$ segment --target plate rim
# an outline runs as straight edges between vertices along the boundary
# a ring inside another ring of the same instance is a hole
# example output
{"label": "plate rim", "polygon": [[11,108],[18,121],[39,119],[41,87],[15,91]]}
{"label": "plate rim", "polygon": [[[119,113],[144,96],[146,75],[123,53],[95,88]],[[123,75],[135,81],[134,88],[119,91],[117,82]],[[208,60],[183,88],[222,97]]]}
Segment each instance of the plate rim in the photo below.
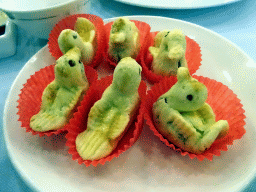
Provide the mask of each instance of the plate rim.
{"label": "plate rim", "polygon": [[213,4],[206,5],[188,6],[187,7],[185,6],[182,7],[178,6],[169,6],[165,4],[164,5],[160,5],[160,4],[156,6],[157,5],[151,5],[147,3],[138,3],[133,1],[127,0],[113,0],[115,1],[129,5],[142,7],[149,8],[158,9],[162,9],[169,10],[167,9],[174,10],[180,10],[185,9],[183,10],[194,9],[198,9],[211,8],[216,7],[223,6],[238,2],[243,0],[231,0],[227,2],[223,0],[223,3]]}
{"label": "plate rim", "polygon": [[12,84],[7,97],[5,101],[4,109],[3,114],[3,125],[4,141],[6,145],[7,150],[7,154],[9,157],[11,162],[14,166],[17,171],[17,172],[29,187],[30,189],[31,187],[33,191],[37,191],[39,190],[36,185],[32,182],[24,171],[23,172],[22,166],[19,165],[17,161],[15,161],[14,154],[10,152],[12,151],[9,141],[10,143],[9,138],[8,136],[6,123],[7,115],[8,111],[7,110],[8,103],[10,102],[10,98],[14,88],[14,86],[18,81],[20,74],[24,71],[27,66],[28,61],[29,62],[36,56],[42,52],[46,49],[47,49],[47,45],[46,45],[43,47],[34,54],[25,64],[19,72]]}
{"label": "plate rim", "polygon": [[[19,72],[12,84],[5,102],[3,114],[3,125],[4,141],[6,145],[7,151],[7,153],[10,158],[11,163],[13,164],[21,178],[22,179],[28,184],[29,188],[33,190],[34,191],[39,191],[38,186],[33,183],[29,178],[17,161],[15,160],[14,155],[11,148],[7,130],[6,121],[8,112],[7,109],[8,105],[9,107],[10,99],[11,95],[14,90],[14,87],[18,81],[19,78],[23,71],[28,67],[28,63],[32,61],[31,60],[42,52],[48,50],[48,46],[49,45],[46,45],[43,47],[28,60]],[[137,21],[141,18],[162,19],[172,20],[186,24],[186,25],[199,27],[201,29],[213,34],[219,38],[229,43],[230,44],[240,52],[249,60],[255,62],[250,56],[237,45],[231,41],[217,33],[211,30],[196,24],[182,20],[160,16],[140,15],[134,15],[130,16],[123,16],[132,19],[136,17]],[[255,178],[256,168],[255,166],[255,169],[247,176],[248,180],[241,182],[243,183],[242,187],[239,188],[238,191],[243,191],[251,181]],[[106,23],[116,19],[117,17],[114,17],[110,18],[104,19],[104,23]],[[51,57],[49,50],[48,52]]]}

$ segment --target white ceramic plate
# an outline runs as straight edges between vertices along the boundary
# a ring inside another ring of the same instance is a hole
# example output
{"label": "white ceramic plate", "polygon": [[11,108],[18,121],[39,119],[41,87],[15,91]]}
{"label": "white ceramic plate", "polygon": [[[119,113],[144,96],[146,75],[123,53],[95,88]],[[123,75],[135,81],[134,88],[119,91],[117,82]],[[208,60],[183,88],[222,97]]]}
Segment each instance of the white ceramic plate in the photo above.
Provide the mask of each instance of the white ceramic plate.
{"label": "white ceramic plate", "polygon": [[17,20],[27,20],[42,19],[54,17],[58,16],[69,15],[73,13],[76,13],[90,1],[88,0],[41,0],[36,3],[32,0],[0,0],[0,6],[1,4],[0,10],[2,9],[8,16],[9,18]]}
{"label": "white ceramic plate", "polygon": [[224,5],[235,2],[239,1],[241,0],[163,0],[159,1],[149,0],[116,0],[116,1],[132,5],[138,6],[151,8],[168,9],[192,9],[203,8],[219,6]]}
{"label": "white ceramic plate", "polygon": [[176,191],[183,192],[200,191],[217,192],[239,191],[251,181],[256,172],[256,129],[255,112],[256,107],[255,96],[256,69],[253,61],[241,50],[232,43],[215,33],[196,25],[178,20],[159,17],[145,16],[134,16],[128,18],[148,22],[151,26],[153,31],[176,28],[182,29],[184,33],[198,42],[202,49],[202,65],[196,74],[209,77],[228,85],[240,98],[246,112],[246,127],[247,132],[241,140],[235,141],[233,146],[230,146],[228,151],[222,153],[220,157],[214,157],[212,162],[205,160],[200,162],[196,159],[191,160],[188,156],[184,157],[170,149],[160,142],[146,125],[141,136],[134,146],[119,157],[114,159],[103,166],[93,167],[87,167],[72,160],[65,146],[65,140],[64,136],[41,137],[33,136],[22,129],[18,119],[16,106],[20,90],[30,75],[41,68],[53,63],[54,59],[50,56],[47,46],[43,48],[28,61],[17,77],[11,89],[5,106],[4,117],[4,133],[11,160],[22,176],[32,188],[39,191],[54,192],[109,191],[113,192],[118,191],[145,191],[149,192],[160,191]]}

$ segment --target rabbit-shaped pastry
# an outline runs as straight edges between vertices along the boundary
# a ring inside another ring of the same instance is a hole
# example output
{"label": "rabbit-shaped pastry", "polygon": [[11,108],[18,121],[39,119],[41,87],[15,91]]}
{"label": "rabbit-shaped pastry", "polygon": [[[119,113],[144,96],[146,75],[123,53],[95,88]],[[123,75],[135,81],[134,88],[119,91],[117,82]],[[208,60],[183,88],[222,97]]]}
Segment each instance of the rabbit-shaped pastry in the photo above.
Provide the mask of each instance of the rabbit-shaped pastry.
{"label": "rabbit-shaped pastry", "polygon": [[178,80],[176,84],[171,87],[171,89],[164,94],[154,103],[153,108],[154,120],[157,127],[161,134],[167,138],[171,142],[184,150],[192,153],[199,154],[203,152],[210,147],[215,140],[224,137],[228,133],[229,127],[228,122],[224,120],[215,121],[215,115],[211,107],[205,102],[207,98],[207,89],[204,84],[191,77],[187,68],[185,67],[179,67],[177,74]]}
{"label": "rabbit-shaped pastry", "polygon": [[126,18],[122,17],[114,21],[114,22],[111,28],[109,40],[109,51],[108,49],[109,56],[116,60],[118,63],[122,58],[129,57],[136,59],[136,58],[140,50],[140,35],[139,31],[134,22],[133,22]]}
{"label": "rabbit-shaped pastry", "polygon": [[168,76],[173,76],[177,74],[177,69],[180,67],[187,67],[187,63],[185,57],[186,47],[186,43],[185,36],[182,32],[181,30],[175,29],[171,31],[167,30],[164,30],[158,33],[156,36],[154,40],[154,46],[149,47],[149,50],[153,57],[152,66],[152,71],[157,74],[159,75]]}
{"label": "rabbit-shaped pastry", "polygon": [[39,113],[33,116],[30,120],[30,127],[35,131],[43,132],[52,130],[56,130],[61,128],[66,125],[72,115],[72,111],[80,100],[87,89],[88,89],[89,85],[88,81],[85,75],[84,66],[80,59],[82,55],[78,47],[74,47],[56,61],[55,70],[55,78],[45,89],[42,96],[42,101]]}
{"label": "rabbit-shaped pastry", "polygon": [[140,99],[138,92],[138,90],[141,80],[141,67],[135,60],[130,57],[122,59],[118,64],[114,71],[113,79],[112,83],[104,92],[100,100],[99,100],[94,104],[89,113],[88,118],[87,129],[83,132],[78,135],[76,139],[76,145],[77,151],[84,160],[95,160],[100,159],[110,154],[114,150],[117,145],[118,141],[121,139],[129,125],[133,116],[135,113],[139,105]]}
{"label": "rabbit-shaped pastry", "polygon": [[82,60],[85,65],[89,65],[93,59],[95,55],[96,49],[97,44],[95,36],[96,30],[94,25],[87,19],[82,17],[78,17],[74,27],[74,30],[68,29],[64,29],[60,34],[58,38],[58,42],[60,49],[64,55],[68,50],[69,50],[74,47],[78,47],[81,51],[82,56]]}

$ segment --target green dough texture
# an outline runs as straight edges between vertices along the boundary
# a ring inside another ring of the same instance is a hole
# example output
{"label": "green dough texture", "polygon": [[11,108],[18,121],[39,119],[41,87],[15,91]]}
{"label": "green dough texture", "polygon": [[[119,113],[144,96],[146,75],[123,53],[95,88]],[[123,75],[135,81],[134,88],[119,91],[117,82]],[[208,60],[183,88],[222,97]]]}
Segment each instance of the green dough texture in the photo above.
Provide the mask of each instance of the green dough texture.
{"label": "green dough texture", "polygon": [[86,65],[90,64],[94,57],[96,51],[95,51],[97,44],[95,36],[96,31],[95,30],[95,26],[88,19],[80,17],[78,17],[74,27],[74,30],[68,29],[63,30],[60,34],[58,38],[58,42],[60,49],[62,52],[64,54],[72,48],[76,46],[77,47],[81,50],[82,58],[83,63]]}
{"label": "green dough texture", "polygon": [[108,52],[110,56],[119,62],[122,58],[129,57],[136,59],[137,56],[140,50],[140,34],[138,29],[135,24],[135,23],[124,17],[121,17],[114,21],[114,22],[111,28],[109,40],[109,48]]}
{"label": "green dough texture", "polygon": [[83,63],[80,60],[81,54],[79,48],[75,47],[71,49],[64,55],[57,60],[55,68],[55,80],[50,83],[45,89],[42,96],[42,101],[39,113],[33,116],[30,120],[30,127],[35,131],[43,132],[52,130],[56,130],[62,128],[66,125],[72,114],[72,111],[80,100],[85,92],[88,88],[89,84],[85,75]]}
{"label": "green dough texture", "polygon": [[229,126],[226,120],[215,121],[215,115],[211,107],[205,102],[207,98],[207,88],[200,82],[190,76],[188,69],[184,67],[180,67],[177,72],[178,82],[168,91],[160,97],[153,105],[153,117],[158,130],[170,141],[177,146],[189,152],[200,154],[210,147],[215,140],[225,136],[228,132]]}
{"label": "green dough texture", "polygon": [[141,72],[142,68],[135,60],[130,57],[126,57],[120,61],[115,69],[112,83],[104,92],[101,99],[96,102],[91,109],[88,116],[88,120],[87,129],[83,132],[78,135],[76,139],[76,146],[77,150],[81,157],[85,160],[95,160],[100,159],[110,154],[116,147],[118,142],[122,137],[126,130],[134,113],[136,112],[140,99],[138,92],[138,88],[141,81]]}
{"label": "green dough texture", "polygon": [[154,46],[149,47],[149,50],[153,57],[152,67],[152,71],[157,74],[159,75],[168,76],[173,76],[177,74],[177,69],[180,67],[187,67],[187,63],[185,57],[186,47],[186,43],[185,36],[182,32],[181,30],[175,29],[171,31],[167,30],[164,30],[158,33],[155,37],[154,42]]}

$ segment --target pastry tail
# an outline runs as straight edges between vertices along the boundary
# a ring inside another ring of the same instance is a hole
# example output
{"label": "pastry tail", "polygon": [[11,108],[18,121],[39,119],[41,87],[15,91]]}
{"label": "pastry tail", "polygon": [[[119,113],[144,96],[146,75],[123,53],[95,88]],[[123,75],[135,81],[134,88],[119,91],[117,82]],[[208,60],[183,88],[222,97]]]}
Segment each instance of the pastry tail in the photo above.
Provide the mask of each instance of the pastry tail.
{"label": "pastry tail", "polygon": [[40,112],[32,117],[30,123],[30,127],[35,131],[43,132],[51,130],[55,130],[59,129],[64,126],[67,122],[67,118],[66,118],[63,116],[56,115],[50,114],[46,111],[44,112]]}
{"label": "pastry tail", "polygon": [[198,146],[200,146],[200,151],[203,151],[209,148],[216,139],[225,136],[227,134],[229,127],[228,122],[224,120],[220,120],[212,125],[208,132],[204,135],[200,141],[199,140]]}
{"label": "pastry tail", "polygon": [[77,151],[81,157],[85,160],[97,160],[110,154],[116,146],[114,142],[111,142],[104,132],[103,132],[99,130],[89,130],[91,131],[86,130],[78,135],[76,139],[76,145]]}

